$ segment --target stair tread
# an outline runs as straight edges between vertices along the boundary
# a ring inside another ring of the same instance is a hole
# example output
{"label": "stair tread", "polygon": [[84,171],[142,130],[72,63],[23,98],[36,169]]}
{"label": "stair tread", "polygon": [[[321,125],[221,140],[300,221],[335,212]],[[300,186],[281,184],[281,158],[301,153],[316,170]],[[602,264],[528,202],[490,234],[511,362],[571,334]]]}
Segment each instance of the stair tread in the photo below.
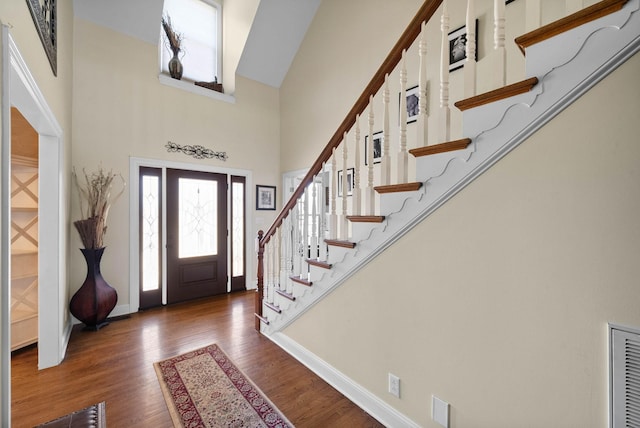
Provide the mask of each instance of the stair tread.
{"label": "stair tread", "polygon": [[465,149],[471,142],[471,139],[467,138],[463,138],[465,139],[456,140],[448,142],[416,148],[408,151],[415,157],[418,157],[430,155],[452,151]]}
{"label": "stair tread", "polygon": [[393,193],[400,192],[413,191],[417,190],[421,188],[423,184],[422,182],[410,182],[412,183],[407,183],[388,185],[378,186],[374,187],[375,191],[382,194],[385,193]]}
{"label": "stair tread", "polygon": [[325,239],[326,240],[324,242],[328,245],[341,247],[346,248],[354,248],[357,244],[354,242],[343,240]]}
{"label": "stair tread", "polygon": [[296,301],[296,297],[294,295],[283,290],[275,289],[276,293],[292,301]]}
{"label": "stair tread", "polygon": [[279,306],[276,305],[268,302],[263,302],[265,306],[266,306],[277,313],[282,313],[282,311]]}
{"label": "stair tread", "polygon": [[453,104],[462,111],[511,97],[517,95],[528,92],[539,82],[536,76],[528,79],[494,90],[459,101]]}
{"label": "stair tread", "polygon": [[347,219],[352,222],[364,222],[377,223],[381,223],[386,218],[383,216],[347,216]]}
{"label": "stair tread", "polygon": [[263,323],[267,325],[271,324],[267,318],[256,313],[254,313],[254,316],[260,320]]}
{"label": "stair tread", "polygon": [[310,286],[313,284],[312,282],[305,279],[301,278],[298,276],[290,276],[289,278],[293,281],[299,283],[303,285]]}
{"label": "stair tread", "polygon": [[526,48],[589,22],[620,10],[628,0],[604,0],[584,9],[518,37],[514,40],[524,55]]}
{"label": "stair tread", "polygon": [[327,269],[331,269],[333,265],[324,261],[313,259],[306,259],[306,261],[308,264],[316,266]]}

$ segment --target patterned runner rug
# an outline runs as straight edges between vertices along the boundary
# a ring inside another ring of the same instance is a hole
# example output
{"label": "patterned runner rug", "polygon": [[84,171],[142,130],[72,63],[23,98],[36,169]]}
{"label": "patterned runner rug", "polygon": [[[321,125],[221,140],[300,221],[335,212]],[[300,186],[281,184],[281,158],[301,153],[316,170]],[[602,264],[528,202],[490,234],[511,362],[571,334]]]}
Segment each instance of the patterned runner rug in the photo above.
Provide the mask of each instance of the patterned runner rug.
{"label": "patterned runner rug", "polygon": [[284,428],[293,426],[256,386],[241,372],[218,346],[214,344],[179,356],[155,363],[154,367],[160,383],[161,388],[175,427],[195,428],[200,427],[273,427]]}

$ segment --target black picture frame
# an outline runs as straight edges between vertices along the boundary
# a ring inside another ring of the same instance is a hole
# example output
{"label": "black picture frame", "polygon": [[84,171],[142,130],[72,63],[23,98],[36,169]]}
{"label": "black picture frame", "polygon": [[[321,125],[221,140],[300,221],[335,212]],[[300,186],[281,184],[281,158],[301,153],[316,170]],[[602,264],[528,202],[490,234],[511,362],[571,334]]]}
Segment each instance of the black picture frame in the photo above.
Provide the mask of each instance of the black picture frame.
{"label": "black picture frame", "polygon": [[276,186],[256,185],[256,210],[276,210]]}
{"label": "black picture frame", "polygon": [[[347,168],[347,196],[352,196],[353,192],[355,168]],[[342,198],[343,194],[343,170],[339,170],[337,174],[338,179],[337,183],[338,189],[337,196]]]}
{"label": "black picture frame", "polygon": [[515,1],[516,0],[506,0],[505,4],[507,5]]}
{"label": "black picture frame", "polygon": [[[416,122],[419,114],[419,86],[417,85],[406,90],[405,95],[406,99],[407,119],[407,124]],[[401,94],[399,93],[398,97],[400,101]],[[400,111],[399,116],[398,123],[400,123]]]}
{"label": "black picture frame", "polygon": [[[448,33],[449,51],[449,71],[451,72],[463,67],[466,59],[466,53],[467,33],[466,24]],[[477,48],[478,22],[478,18],[475,21],[475,30],[476,46]],[[478,56],[478,49],[476,48],[475,59],[477,62]]]}
{"label": "black picture frame", "polygon": [[26,0],[29,10],[48,59],[54,76],[57,76],[57,19],[56,4],[57,0]]}
{"label": "black picture frame", "polygon": [[[383,131],[378,131],[373,134],[373,163],[377,164],[381,162],[382,151],[382,147]],[[365,166],[369,165],[368,164],[368,135],[365,135],[364,144],[364,158]]]}

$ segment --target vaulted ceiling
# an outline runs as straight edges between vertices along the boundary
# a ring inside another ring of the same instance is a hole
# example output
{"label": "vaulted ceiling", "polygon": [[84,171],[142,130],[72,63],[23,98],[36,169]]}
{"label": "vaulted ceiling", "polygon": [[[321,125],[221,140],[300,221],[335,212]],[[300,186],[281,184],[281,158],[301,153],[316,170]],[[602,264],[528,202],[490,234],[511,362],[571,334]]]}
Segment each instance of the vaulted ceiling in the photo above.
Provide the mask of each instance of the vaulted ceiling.
{"label": "vaulted ceiling", "polygon": [[[240,58],[236,73],[240,75],[274,87],[279,88],[313,18],[321,0],[259,0],[259,4]],[[160,32],[160,23],[163,7],[163,0],[74,0],[74,14],[78,17],[152,44],[158,44]],[[233,2],[240,2],[244,0],[226,0],[223,5]],[[231,27],[226,31],[233,31]]]}

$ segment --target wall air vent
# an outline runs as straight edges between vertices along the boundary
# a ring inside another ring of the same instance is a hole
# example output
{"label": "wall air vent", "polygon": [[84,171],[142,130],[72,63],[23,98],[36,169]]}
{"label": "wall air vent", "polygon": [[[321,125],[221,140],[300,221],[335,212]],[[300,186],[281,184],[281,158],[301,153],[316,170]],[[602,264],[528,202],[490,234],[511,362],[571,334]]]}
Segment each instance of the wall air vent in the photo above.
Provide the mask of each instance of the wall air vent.
{"label": "wall air vent", "polygon": [[610,391],[611,397],[611,428],[634,427],[640,427],[640,331],[610,325],[610,371],[611,387]]}

